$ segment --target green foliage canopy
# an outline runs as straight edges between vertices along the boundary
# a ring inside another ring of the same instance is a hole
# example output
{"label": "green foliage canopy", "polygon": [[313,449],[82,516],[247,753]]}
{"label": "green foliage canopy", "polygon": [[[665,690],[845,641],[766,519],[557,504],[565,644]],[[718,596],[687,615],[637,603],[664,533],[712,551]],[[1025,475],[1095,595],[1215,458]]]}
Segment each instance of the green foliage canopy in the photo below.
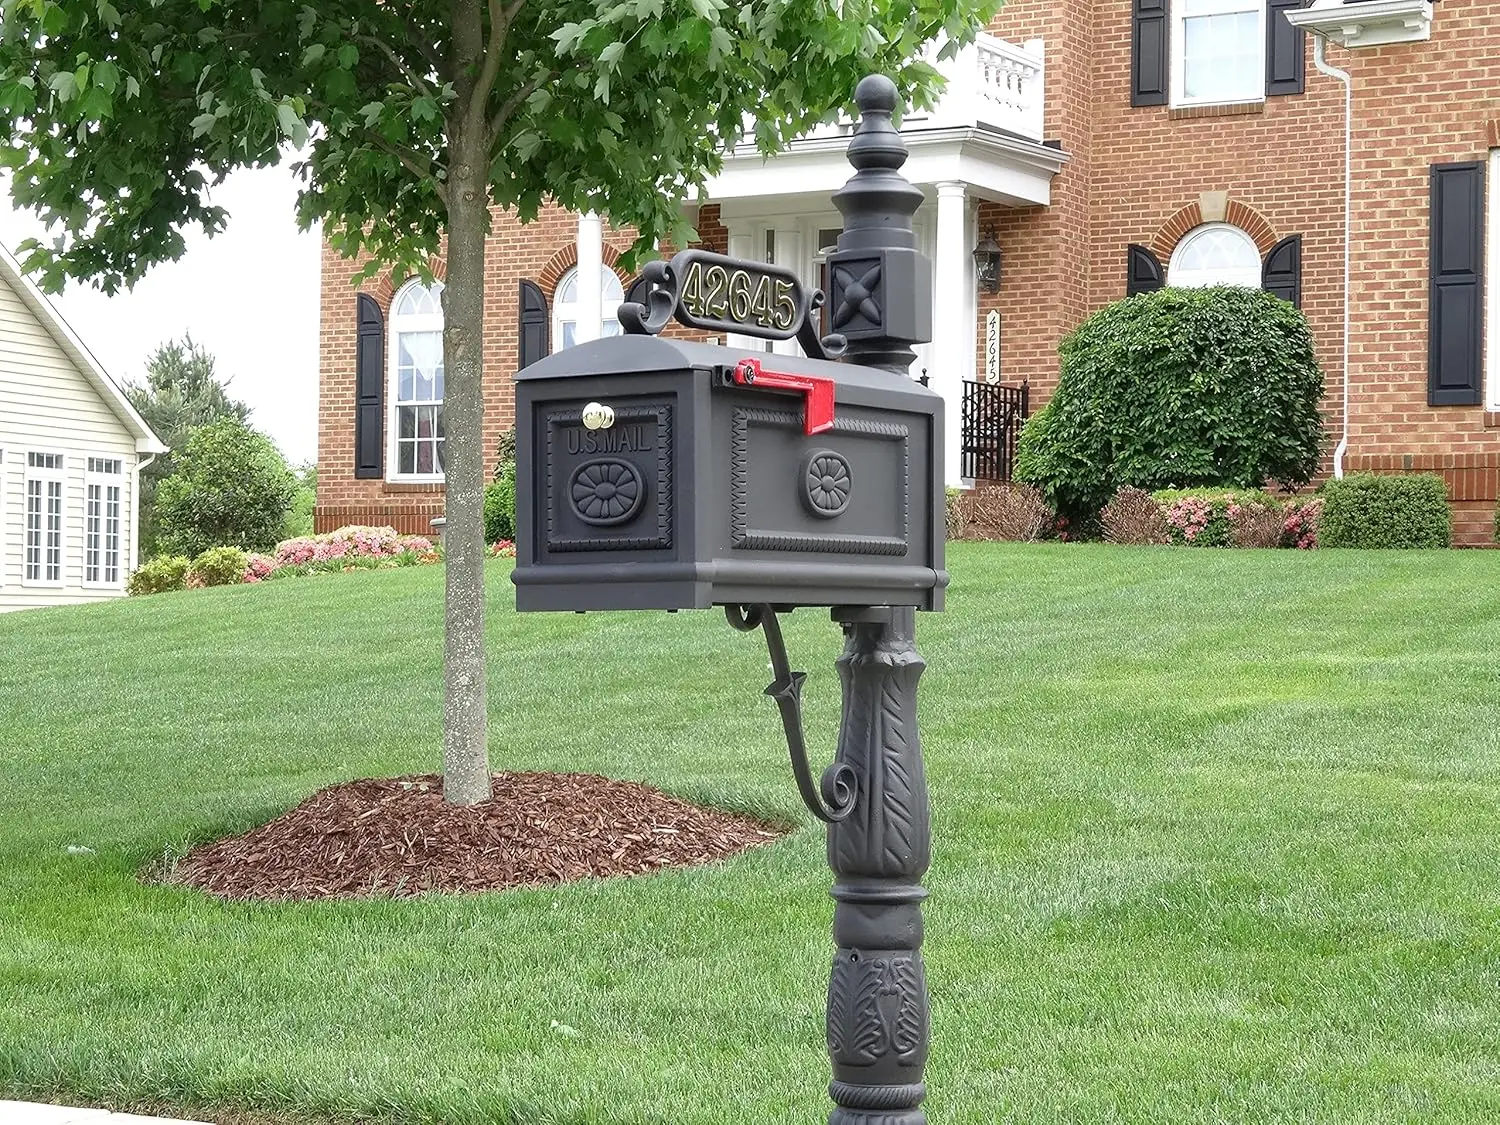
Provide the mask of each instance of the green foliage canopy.
{"label": "green foliage canopy", "polygon": [[1292,305],[1263,291],[1234,287],[1170,288],[1121,301],[1100,310],[1063,341],[1060,382],[1050,403],[1025,425],[1018,445],[1016,478],[1040,487],[1055,508],[1070,518],[1091,519],[1120,486],[1154,490],[1200,486],[1259,488],[1272,480],[1291,486],[1306,483],[1316,469],[1323,436],[1320,402],[1324,384],[1305,317]]}
{"label": "green foliage canopy", "polygon": [[155,494],[160,482],[173,474],[176,456],[182,453],[193,433],[201,426],[227,417],[246,424],[251,410],[246,403],[228,397],[228,380],[221,381],[216,374],[214,356],[192,340],[190,332],[181,341],[171,340],[161,345],[147,360],[144,382],[130,382],[123,388],[128,399],[158,437],[168,446],[168,452],[157,457],[141,472],[140,541],[141,558],[156,554]]}
{"label": "green foliage canopy", "polygon": [[234,168],[275,164],[286,144],[302,150],[300,220],[327,220],[326,234],[337,249],[404,272],[424,270],[449,221],[450,145],[460,132],[481,137],[490,201],[532,218],[546,197],[576,211],[592,208],[640,229],[640,247],[687,238],[679,202],[721,166],[723,149],[740,139],[750,114],[756,143],[772,151],[850,101],[857,78],[875,69],[891,75],[918,104],[930,104],[939,83],[935,68],[913,57],[935,36],[965,43],[998,6],[995,0],[424,0],[398,4],[351,0],[245,2],[241,0],[3,0],[0,28],[0,157],[14,172],[14,201],[56,224],[57,244],[28,243],[24,262],[53,291],[69,276],[93,279],[110,291],[183,252],[182,227],[221,230],[228,216],[208,198],[210,185]]}
{"label": "green foliage canopy", "polygon": [[296,488],[294,479],[271,440],[232,419],[225,419],[197,429],[178,463],[177,471],[159,486],[157,497],[160,545],[169,553],[196,556],[213,547],[226,546],[255,551],[269,550],[276,545]]}

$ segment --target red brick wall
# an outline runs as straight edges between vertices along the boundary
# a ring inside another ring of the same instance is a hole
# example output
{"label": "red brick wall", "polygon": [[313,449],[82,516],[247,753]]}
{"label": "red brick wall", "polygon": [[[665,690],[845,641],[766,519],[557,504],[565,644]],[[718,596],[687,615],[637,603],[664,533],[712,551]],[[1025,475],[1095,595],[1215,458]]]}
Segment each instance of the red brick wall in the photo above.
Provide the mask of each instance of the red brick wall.
{"label": "red brick wall", "polygon": [[1070,158],[1052,184],[1049,207],[1012,208],[986,203],[979,207],[978,226],[981,237],[993,228],[1003,256],[1000,293],[980,293],[976,328],[977,370],[984,371],[984,321],[991,308],[1001,312],[1001,376],[1006,383],[1031,382],[1035,407],[1045,403],[1057,381],[1057,342],[1089,312],[1087,285],[1093,255],[1090,244],[1089,217],[1093,139],[1091,77],[1094,32],[1087,5],[1060,4],[1050,0],[1010,0],[990,26],[991,33],[1017,44],[1033,38],[1044,39],[1045,63],[1044,133],[1048,140],[1057,140]]}
{"label": "red brick wall", "polygon": [[[1050,207],[979,207],[980,236],[993,229],[1005,255],[1000,294],[981,294],[974,346],[981,351],[985,313],[1001,310],[1003,378],[1033,383],[1033,407],[1043,405],[1057,382],[1057,342],[1091,312],[1124,295],[1128,244],[1147,244],[1165,264],[1180,237],[1204,218],[1199,203],[1206,193],[1226,193],[1229,219],[1250,232],[1263,252],[1287,234],[1303,235],[1303,304],[1325,373],[1329,457],[1343,425],[1343,88],[1313,68],[1308,40],[1306,92],[1251,106],[1185,110],[1130,106],[1131,0],[1058,3],[1054,0],[1009,0],[990,31],[1014,43],[1041,37],[1046,47],[1045,133],[1071,157],[1053,183]],[[1481,407],[1427,407],[1428,168],[1432,163],[1482,159],[1500,140],[1500,2],[1452,0],[1436,7],[1431,42],[1349,52],[1331,47],[1329,60],[1353,74],[1355,86],[1353,292],[1349,471],[1435,471],[1445,476],[1460,516],[1460,541],[1489,541],[1500,476],[1500,433]],[[347,281],[354,267],[324,252],[319,527],[361,519],[419,523],[441,512],[441,489],[352,480],[354,301]],[[572,216],[550,208],[528,228],[500,215],[492,239],[487,329],[487,442],[512,420],[509,374],[515,363],[517,281],[540,278],[547,293],[571,262],[576,226]],[[701,236],[722,251],[728,242],[714,206],[698,217]],[[605,245],[616,252],[629,245],[631,232],[607,232]],[[389,302],[388,280],[366,286]]]}
{"label": "red brick wall", "polygon": [[[369,292],[388,315],[391,300],[404,279],[380,276],[356,288],[350,284],[361,263],[343,258],[324,245],[322,267],[319,429],[319,482],[314,526],[321,532],[351,523],[391,525],[404,532],[426,533],[445,507],[441,484],[399,484],[354,478],[356,293]],[[519,283],[523,278],[537,282],[551,306],[557,284],[576,261],[577,216],[550,205],[530,224],[523,225],[497,209],[488,241],[485,320],[485,448],[493,451],[502,431],[514,424],[514,401],[511,377],[518,360]],[[610,266],[635,242],[635,230],[605,227],[603,260]],[[716,206],[703,207],[698,226],[721,250],[726,242]],[[444,271],[439,260],[434,269],[440,278]],[[623,285],[632,280],[621,273]]]}
{"label": "red brick wall", "polygon": [[[1014,43],[1036,36],[1046,39],[1046,133],[1073,156],[1053,184],[1053,205],[1044,209],[982,208],[981,233],[995,222],[1005,254],[1004,283],[998,299],[982,295],[976,338],[981,349],[984,313],[997,306],[1004,317],[1002,366],[1007,381],[1030,378],[1040,406],[1055,385],[1057,341],[1089,313],[1125,295],[1127,245],[1147,244],[1165,264],[1180,237],[1204,218],[1198,208],[1202,193],[1228,193],[1230,220],[1250,232],[1263,252],[1285,235],[1303,235],[1303,303],[1325,373],[1329,468],[1343,422],[1343,87],[1314,69],[1308,39],[1305,94],[1267,99],[1263,105],[1189,110],[1130,106],[1131,0],[1097,0],[1092,6],[1015,0],[1004,7],[990,30]],[[1431,42],[1349,52],[1331,47],[1329,61],[1353,74],[1355,88],[1352,334],[1349,470],[1441,472],[1454,499],[1458,542],[1489,542],[1500,479],[1500,432],[1481,407],[1427,407],[1428,167],[1433,163],[1483,159],[1500,136],[1500,4],[1471,1],[1437,6]]]}

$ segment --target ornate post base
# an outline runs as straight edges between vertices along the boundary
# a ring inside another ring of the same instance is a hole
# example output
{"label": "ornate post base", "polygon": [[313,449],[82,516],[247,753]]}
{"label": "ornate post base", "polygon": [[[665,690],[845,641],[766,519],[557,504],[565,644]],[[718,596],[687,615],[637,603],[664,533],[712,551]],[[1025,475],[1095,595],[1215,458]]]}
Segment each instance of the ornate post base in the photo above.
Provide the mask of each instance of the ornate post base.
{"label": "ornate post base", "polygon": [[836,764],[851,767],[858,784],[852,815],[828,826],[827,856],[836,878],[833,936],[837,947],[828,994],[827,1037],[833,1072],[830,1095],[836,1104],[828,1125],[925,1125],[923,1070],[928,1055],[929,1009],[920,947],[924,936],[920,905],[927,893],[919,883],[930,862],[929,804],[917,725],[917,684],[925,665],[915,647],[915,611],[910,609],[834,609],[833,618],[844,625],[847,643],[838,664],[843,688],[843,710]]}

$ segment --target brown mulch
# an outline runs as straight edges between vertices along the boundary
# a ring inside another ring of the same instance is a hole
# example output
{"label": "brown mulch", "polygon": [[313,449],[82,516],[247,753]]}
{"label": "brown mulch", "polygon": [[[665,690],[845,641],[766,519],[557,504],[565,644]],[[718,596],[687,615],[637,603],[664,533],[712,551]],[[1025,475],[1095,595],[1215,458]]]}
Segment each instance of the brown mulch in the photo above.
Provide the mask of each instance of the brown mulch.
{"label": "brown mulch", "polygon": [[789,829],[744,816],[697,806],[642,784],[585,774],[495,773],[491,801],[464,808],[444,803],[440,775],[359,780],[327,787],[262,827],[197,847],[173,865],[166,880],[231,900],[297,900],[412,896],[430,892],[474,892],[549,885],[581,879],[648,873],[665,868],[710,863],[783,837]]}

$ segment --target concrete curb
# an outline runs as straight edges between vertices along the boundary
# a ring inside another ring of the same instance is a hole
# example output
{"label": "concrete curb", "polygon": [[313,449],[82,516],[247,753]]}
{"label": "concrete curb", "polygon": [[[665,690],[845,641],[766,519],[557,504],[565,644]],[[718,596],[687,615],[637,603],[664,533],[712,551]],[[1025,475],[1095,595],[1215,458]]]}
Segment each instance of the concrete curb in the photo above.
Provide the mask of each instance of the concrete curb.
{"label": "concrete curb", "polygon": [[77,1108],[50,1104],[30,1103],[0,1100],[0,1125],[211,1125],[211,1123],[152,1117],[110,1112],[102,1109]]}

